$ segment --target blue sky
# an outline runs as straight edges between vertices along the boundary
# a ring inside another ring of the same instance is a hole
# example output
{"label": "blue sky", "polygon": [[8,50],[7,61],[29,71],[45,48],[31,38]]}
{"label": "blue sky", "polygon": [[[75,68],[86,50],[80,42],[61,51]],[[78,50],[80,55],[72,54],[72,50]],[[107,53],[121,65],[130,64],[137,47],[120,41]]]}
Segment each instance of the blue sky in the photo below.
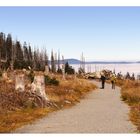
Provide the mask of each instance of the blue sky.
{"label": "blue sky", "polygon": [[22,43],[25,41],[31,44],[32,47],[37,46],[40,48],[46,47],[49,53],[52,49],[56,51],[60,50],[61,54],[62,54],[67,58],[75,58],[80,59],[80,56],[83,51],[86,60],[117,60],[140,60],[140,7],[0,7],[0,32],[11,33],[14,39],[18,38]]}

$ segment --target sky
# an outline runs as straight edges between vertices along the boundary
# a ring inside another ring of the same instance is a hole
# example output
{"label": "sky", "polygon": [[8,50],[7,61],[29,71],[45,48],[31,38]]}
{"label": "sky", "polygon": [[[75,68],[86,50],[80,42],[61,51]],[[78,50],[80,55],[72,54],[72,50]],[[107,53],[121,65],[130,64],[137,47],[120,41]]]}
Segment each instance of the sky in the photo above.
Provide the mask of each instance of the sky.
{"label": "sky", "polygon": [[122,60],[129,61],[135,61],[140,60],[140,7],[0,7],[0,32],[11,33],[14,40],[19,39],[22,44],[25,40],[28,44],[29,42],[33,48],[36,47],[42,49],[46,48],[49,54],[52,49],[56,52],[60,51],[62,55],[66,58],[73,58],[80,59],[82,51],[87,61],[118,61]]}

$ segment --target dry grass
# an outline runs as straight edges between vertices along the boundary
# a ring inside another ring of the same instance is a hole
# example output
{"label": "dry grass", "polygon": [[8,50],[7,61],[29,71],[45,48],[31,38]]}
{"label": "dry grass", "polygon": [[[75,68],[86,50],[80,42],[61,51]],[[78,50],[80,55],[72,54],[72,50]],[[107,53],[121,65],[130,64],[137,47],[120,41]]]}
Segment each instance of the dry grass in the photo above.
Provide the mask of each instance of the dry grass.
{"label": "dry grass", "polygon": [[68,78],[70,79],[68,80],[63,80],[65,81],[60,80],[60,85],[58,86],[50,86],[46,87],[46,90],[48,94],[49,98],[55,102],[64,102],[66,100],[71,102],[74,103],[78,101],[79,101],[79,99],[85,96],[86,93],[96,88],[97,87],[90,82],[86,80],[82,79],[78,79],[76,80]]}
{"label": "dry grass", "polygon": [[129,104],[138,103],[140,102],[140,83],[139,83],[135,81],[126,80],[123,85],[121,91],[123,100],[127,101]]}
{"label": "dry grass", "polygon": [[123,81],[119,81],[119,84],[117,83],[119,85],[121,85],[121,89],[122,97],[123,100],[128,103],[128,104],[131,108],[130,113],[130,120],[137,126],[139,133],[140,131],[140,82],[136,81],[125,80]]}
{"label": "dry grass", "polygon": [[[20,95],[20,98],[19,97],[17,94],[15,97],[15,93],[12,93],[11,95],[11,91],[14,92],[16,92],[13,90],[14,86],[13,84],[6,84],[2,82],[0,84],[0,94],[9,94],[5,99],[5,105],[6,103],[8,104],[14,103],[13,107],[15,108],[11,110],[10,111],[8,106],[6,109],[5,107],[3,112],[3,107],[1,105],[0,107],[0,111],[2,112],[0,116],[0,132],[2,133],[6,133],[11,131],[21,126],[29,123],[43,116],[48,114],[48,113],[53,111],[56,110],[56,108],[52,107],[44,108],[27,108],[21,103],[23,98]],[[80,99],[84,97],[88,92],[96,88],[96,86],[94,85],[89,81],[82,79],[74,78],[74,76],[68,76],[67,75],[66,80],[62,80],[62,76],[60,75],[51,75],[52,77],[56,77],[60,82],[59,86],[52,86],[50,85],[46,86],[46,92],[51,101],[55,103],[58,107],[57,109],[60,109],[63,107],[70,106],[74,105],[75,104],[80,101]],[[7,101],[9,102],[6,102],[6,99],[9,99],[8,97],[9,95],[11,99]],[[17,101],[16,103],[14,99],[15,98],[19,98]],[[21,105],[21,107],[19,103],[16,107],[17,102],[18,104],[20,100]],[[4,84],[6,86],[4,90],[2,87],[3,87]],[[28,99],[28,96],[24,96],[24,98],[27,97]],[[14,98],[12,97],[13,96],[14,94]]]}
{"label": "dry grass", "polygon": [[62,80],[62,76],[58,75],[55,78],[59,80],[60,82],[59,86],[48,86],[47,85],[46,90],[48,94],[49,99],[54,102],[60,107],[58,108],[61,108],[65,106],[71,106],[77,103],[78,102],[80,102],[80,99],[84,97],[88,92],[96,88],[96,86],[91,83],[91,82],[84,79],[82,79],[76,78],[75,80],[74,76],[68,76],[67,75],[66,80]]}
{"label": "dry grass", "polygon": [[140,103],[136,104],[131,106],[130,119],[133,123],[134,124],[138,127],[137,128],[138,132],[140,132]]}
{"label": "dry grass", "polygon": [[27,109],[21,110],[14,112],[10,112],[5,114],[1,114],[0,117],[0,132],[3,133],[7,133],[21,126],[29,123],[33,121],[38,118],[40,118],[44,116],[48,113],[52,111],[54,111],[46,108],[37,108],[39,109],[35,108],[37,109]]}

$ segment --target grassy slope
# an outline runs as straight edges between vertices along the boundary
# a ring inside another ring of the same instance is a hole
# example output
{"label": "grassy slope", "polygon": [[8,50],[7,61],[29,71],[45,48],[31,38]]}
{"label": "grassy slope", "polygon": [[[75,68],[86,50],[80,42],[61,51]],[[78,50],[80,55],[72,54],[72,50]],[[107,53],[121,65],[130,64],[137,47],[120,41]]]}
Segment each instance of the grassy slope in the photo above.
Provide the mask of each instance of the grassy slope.
{"label": "grassy slope", "polygon": [[120,80],[118,82],[117,80],[117,85],[121,86],[121,90],[122,96],[121,96],[124,101],[131,107],[130,114],[130,119],[137,127],[139,133],[140,131],[140,82],[137,81],[123,80],[124,81]]}
{"label": "grassy slope", "polygon": [[[60,79],[62,79],[61,76],[57,76],[57,80],[58,78],[60,81],[60,85],[58,86],[46,86],[46,90],[47,94],[51,100],[52,101],[56,103],[59,107],[60,109],[67,106],[71,106],[78,102],[82,98],[90,91],[96,88],[97,87],[90,82],[86,80],[80,79],[76,79],[75,81],[74,77],[70,76],[67,77],[67,80],[63,81]],[[21,126],[29,123],[48,114],[49,113],[56,110],[56,108],[21,108],[23,109],[19,109],[12,111],[6,111],[0,115],[0,132],[2,133],[9,132]],[[65,102],[67,99],[68,103]],[[9,90],[11,89],[6,89]]]}

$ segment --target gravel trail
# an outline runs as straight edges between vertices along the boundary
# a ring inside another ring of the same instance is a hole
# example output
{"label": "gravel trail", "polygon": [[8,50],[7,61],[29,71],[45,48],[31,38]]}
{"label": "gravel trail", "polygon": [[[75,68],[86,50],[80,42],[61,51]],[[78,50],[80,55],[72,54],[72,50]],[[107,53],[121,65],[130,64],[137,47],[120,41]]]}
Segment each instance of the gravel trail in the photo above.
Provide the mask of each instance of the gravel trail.
{"label": "gravel trail", "polygon": [[[129,121],[128,112],[129,114],[129,109],[128,105],[121,101],[120,94],[120,88],[118,87],[114,90],[111,89],[111,85],[110,84],[106,84],[104,89],[97,89],[95,90],[79,103],[75,106],[71,107],[71,108],[58,111],[51,113],[48,116],[34,122],[32,124],[26,125],[20,128],[13,132],[14,133],[135,133],[136,131],[136,127]],[[100,87],[100,83],[94,81],[95,84],[99,87]]]}

